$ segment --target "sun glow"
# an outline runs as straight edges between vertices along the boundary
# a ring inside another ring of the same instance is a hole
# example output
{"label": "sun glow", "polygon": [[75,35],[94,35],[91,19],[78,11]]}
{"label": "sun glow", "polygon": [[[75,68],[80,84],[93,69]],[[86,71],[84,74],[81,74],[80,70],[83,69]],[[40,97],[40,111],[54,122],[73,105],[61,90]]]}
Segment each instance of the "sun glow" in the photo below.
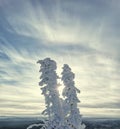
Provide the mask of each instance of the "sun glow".
{"label": "sun glow", "polygon": [[63,98],[62,94],[64,87],[63,85],[60,85],[58,88],[59,93],[61,98]]}

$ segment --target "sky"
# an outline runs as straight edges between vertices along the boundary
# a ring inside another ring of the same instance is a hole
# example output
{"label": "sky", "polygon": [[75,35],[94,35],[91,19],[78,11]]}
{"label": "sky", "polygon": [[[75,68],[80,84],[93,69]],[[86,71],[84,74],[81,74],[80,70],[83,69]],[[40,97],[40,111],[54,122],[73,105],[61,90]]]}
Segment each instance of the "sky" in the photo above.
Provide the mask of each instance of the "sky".
{"label": "sky", "polygon": [[[44,102],[44,98],[41,94],[40,86],[38,84],[40,80],[39,77],[40,75],[39,70],[40,66],[36,62],[39,60],[49,57],[57,62],[57,74],[61,77],[62,68],[63,64],[68,64],[75,74],[75,81],[76,87],[82,91],[78,96],[81,102],[78,106],[83,117],[97,117],[120,118],[120,68],[120,0],[0,0],[0,116],[40,116],[45,107]],[[61,90],[64,86],[61,86]]]}

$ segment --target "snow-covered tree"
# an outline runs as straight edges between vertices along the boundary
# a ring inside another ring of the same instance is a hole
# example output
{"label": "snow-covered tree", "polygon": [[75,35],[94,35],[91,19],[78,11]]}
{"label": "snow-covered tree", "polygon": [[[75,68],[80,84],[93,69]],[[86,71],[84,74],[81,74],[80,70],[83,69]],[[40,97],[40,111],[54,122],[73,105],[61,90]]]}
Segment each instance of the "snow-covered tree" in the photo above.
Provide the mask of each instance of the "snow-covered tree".
{"label": "snow-covered tree", "polygon": [[84,129],[86,125],[82,124],[81,116],[78,108],[77,105],[80,102],[77,96],[77,93],[81,93],[80,92],[75,86],[74,80],[75,76],[70,67],[66,64],[64,65],[62,75],[61,81],[62,80],[65,87],[63,90],[63,94],[64,99],[60,98],[60,96],[58,90],[59,85],[57,81],[58,77],[56,71],[57,68],[56,63],[55,61],[50,59],[51,58],[46,58],[43,60],[38,60],[40,61],[36,62],[40,64],[40,70],[39,72],[41,73],[39,85],[40,85],[42,91],[42,95],[44,95],[45,99],[45,101],[46,109],[42,112],[43,114],[48,116],[48,121],[43,121],[43,123],[29,125],[27,129],[31,129],[35,127],[42,129]]}
{"label": "snow-covered tree", "polygon": [[56,67],[57,69],[56,63],[55,61],[50,59],[51,58],[45,58],[44,60],[40,60],[36,63],[40,63],[41,67],[40,66],[41,77],[40,75],[41,82],[40,80],[39,84],[41,87],[42,93],[45,97],[46,108],[43,112],[43,114],[45,114],[49,116],[49,122],[48,122],[49,124],[48,129],[55,128],[53,129],[58,129],[61,125],[62,127],[63,121],[63,117],[61,101],[60,100],[58,90],[58,86],[57,81],[58,77],[56,73]]}
{"label": "snow-covered tree", "polygon": [[77,96],[77,93],[80,93],[80,89],[79,91],[75,86],[75,84],[74,80],[75,76],[73,72],[72,72],[70,67],[66,64],[64,64],[62,74],[62,80],[65,87],[63,90],[63,94],[62,92],[64,98],[65,98],[64,102],[64,106],[66,106],[66,123],[69,127],[69,129],[84,129],[85,127],[84,123],[83,125],[82,122],[82,121],[80,113],[78,108],[77,105],[80,102]]}

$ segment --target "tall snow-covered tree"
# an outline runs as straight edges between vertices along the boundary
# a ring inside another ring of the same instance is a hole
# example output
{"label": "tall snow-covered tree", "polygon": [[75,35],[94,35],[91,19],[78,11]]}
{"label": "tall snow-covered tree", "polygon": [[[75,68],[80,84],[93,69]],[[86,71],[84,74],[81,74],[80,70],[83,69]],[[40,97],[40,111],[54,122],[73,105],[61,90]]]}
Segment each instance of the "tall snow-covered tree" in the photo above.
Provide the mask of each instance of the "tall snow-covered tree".
{"label": "tall snow-covered tree", "polygon": [[72,72],[70,67],[68,66],[70,65],[64,64],[62,74],[61,72],[62,76],[62,80],[65,87],[63,90],[63,93],[62,94],[65,99],[64,101],[64,105],[66,108],[65,107],[66,111],[66,121],[68,122],[66,122],[69,127],[69,129],[83,129],[86,127],[84,126],[86,125],[82,124],[82,121],[79,109],[77,106],[78,103],[80,102],[77,96],[77,93],[80,93],[80,89],[79,91],[75,86],[75,82],[74,81],[75,76],[73,72]]}
{"label": "tall snow-covered tree", "polygon": [[60,96],[58,90],[59,85],[57,82],[58,77],[56,71],[57,66],[55,61],[50,59],[51,58],[46,58],[43,60],[38,60],[40,61],[36,62],[40,64],[40,71],[39,71],[41,74],[40,78],[41,80],[39,83],[40,86],[43,94],[45,98],[45,102],[46,108],[43,112],[43,114],[48,115],[49,118],[47,122],[45,121],[42,122],[44,123],[34,124],[33,124],[27,127],[27,129],[38,128],[40,127],[42,129],[85,129],[85,125],[83,124],[82,123],[81,116],[78,108],[77,105],[80,102],[77,96],[77,93],[81,93],[80,92],[75,86],[74,80],[75,76],[70,67],[66,64],[64,65],[62,74],[62,78],[61,78],[65,87],[62,94],[64,98],[65,99],[60,98]]}
{"label": "tall snow-covered tree", "polygon": [[46,108],[43,112],[43,114],[47,114],[49,117],[49,124],[48,129],[55,128],[53,129],[57,129],[60,128],[63,122],[63,117],[61,101],[60,100],[58,90],[58,86],[57,81],[58,77],[56,73],[56,67],[57,69],[56,63],[55,61],[50,59],[51,58],[45,58],[44,60],[40,60],[36,63],[40,63],[41,67],[40,66],[41,77],[40,75],[41,82],[40,80],[39,84],[41,87],[42,93],[45,97]]}

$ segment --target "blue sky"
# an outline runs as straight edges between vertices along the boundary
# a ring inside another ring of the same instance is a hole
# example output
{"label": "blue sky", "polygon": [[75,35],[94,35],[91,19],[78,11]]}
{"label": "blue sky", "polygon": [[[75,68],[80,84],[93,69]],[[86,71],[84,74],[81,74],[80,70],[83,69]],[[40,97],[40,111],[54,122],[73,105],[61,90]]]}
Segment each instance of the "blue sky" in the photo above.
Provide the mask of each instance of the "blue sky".
{"label": "blue sky", "polygon": [[60,0],[19,0],[0,0],[0,116],[7,116],[40,115],[40,114],[44,107],[44,98],[41,94],[38,84],[39,80],[39,65],[36,64],[37,60],[49,57],[55,60],[58,64],[57,72],[60,76],[62,64],[66,63],[69,64],[76,76],[75,82],[77,87],[81,90],[81,94],[78,96],[81,101],[79,105],[82,116],[97,117],[120,117],[120,69],[119,71],[120,63],[120,42],[119,38],[120,32],[120,0]]}

